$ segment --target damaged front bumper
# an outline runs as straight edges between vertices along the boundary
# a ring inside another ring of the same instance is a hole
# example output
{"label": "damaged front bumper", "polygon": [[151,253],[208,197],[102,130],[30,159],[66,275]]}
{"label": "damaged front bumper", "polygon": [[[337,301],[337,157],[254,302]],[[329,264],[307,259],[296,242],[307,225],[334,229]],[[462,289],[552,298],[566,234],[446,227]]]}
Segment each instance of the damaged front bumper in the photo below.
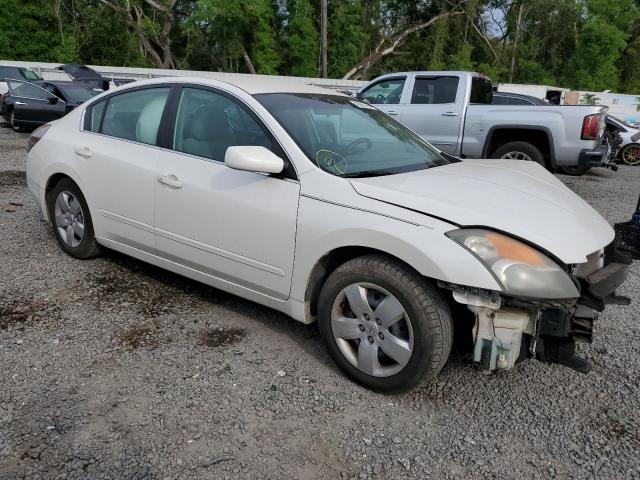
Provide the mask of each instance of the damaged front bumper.
{"label": "damaged front bumper", "polygon": [[475,317],[473,332],[473,357],[476,364],[487,370],[510,369],[519,361],[528,358],[535,358],[544,362],[559,363],[584,373],[591,369],[589,363],[575,354],[575,342],[580,339],[591,343],[593,336],[593,326],[599,315],[608,304],[625,305],[631,303],[629,298],[617,295],[616,290],[626,281],[631,258],[615,249],[613,245],[591,255],[588,262],[575,267],[571,273],[580,287],[580,297],[576,299],[554,301],[512,297],[499,292],[478,289],[441,282],[441,286],[452,291],[454,299],[468,308]]}

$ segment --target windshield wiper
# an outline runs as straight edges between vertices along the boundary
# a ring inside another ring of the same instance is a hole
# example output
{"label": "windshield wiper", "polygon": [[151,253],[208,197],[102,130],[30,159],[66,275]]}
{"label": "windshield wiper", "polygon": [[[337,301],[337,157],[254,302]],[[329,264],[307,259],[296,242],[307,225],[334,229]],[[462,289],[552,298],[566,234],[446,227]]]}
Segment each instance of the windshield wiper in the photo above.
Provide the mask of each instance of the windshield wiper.
{"label": "windshield wiper", "polygon": [[341,175],[342,178],[356,178],[373,177],[391,175],[397,172],[386,171],[382,170],[373,170],[371,171],[364,171]]}

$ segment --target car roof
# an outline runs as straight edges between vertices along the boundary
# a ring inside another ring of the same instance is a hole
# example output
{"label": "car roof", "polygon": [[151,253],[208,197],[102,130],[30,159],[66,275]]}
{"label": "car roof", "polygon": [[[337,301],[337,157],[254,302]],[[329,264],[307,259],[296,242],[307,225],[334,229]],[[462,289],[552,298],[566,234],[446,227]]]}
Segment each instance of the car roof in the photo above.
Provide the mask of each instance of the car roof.
{"label": "car roof", "polygon": [[126,89],[139,87],[145,85],[151,85],[161,83],[193,83],[212,86],[220,86],[221,82],[241,89],[250,94],[283,93],[311,93],[341,96],[347,96],[336,91],[318,86],[308,84],[304,84],[286,77],[278,78],[247,74],[224,74],[224,77],[220,79],[209,79],[198,77],[164,77],[147,80],[141,80],[118,87],[119,92]]}
{"label": "car roof", "polygon": [[68,86],[75,86],[84,88],[88,89],[88,87],[84,84],[69,80],[46,80],[41,83],[51,84],[51,85],[63,87]]}
{"label": "car roof", "polygon": [[506,96],[528,100],[533,102],[537,105],[549,105],[548,103],[541,99],[537,97],[530,95],[516,93],[508,92],[503,92],[497,91],[493,92],[493,96]]}

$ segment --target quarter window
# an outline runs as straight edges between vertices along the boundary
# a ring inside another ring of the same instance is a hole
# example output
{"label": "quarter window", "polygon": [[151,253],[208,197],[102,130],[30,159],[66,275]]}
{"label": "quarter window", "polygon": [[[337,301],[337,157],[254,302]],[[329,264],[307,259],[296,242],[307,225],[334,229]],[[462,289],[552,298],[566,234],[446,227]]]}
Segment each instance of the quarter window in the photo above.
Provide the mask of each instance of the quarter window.
{"label": "quarter window", "polygon": [[85,121],[85,129],[91,132],[95,132],[96,133],[100,131],[100,125],[103,115],[106,104],[106,99],[92,105],[86,114]]}
{"label": "quarter window", "polygon": [[223,162],[228,146],[245,145],[263,146],[273,151],[273,144],[269,137],[263,129],[245,109],[236,102],[225,96],[211,91],[194,88],[184,88],[181,93],[177,114],[173,140],[173,150]]}
{"label": "quarter window", "polygon": [[373,85],[364,91],[359,96],[359,98],[367,101],[372,104],[400,104],[401,97],[405,82],[405,78],[395,78],[393,79],[383,80]]}
{"label": "quarter window", "polygon": [[412,95],[411,104],[440,104],[455,103],[459,80],[458,77],[439,76],[439,77],[416,78]]}
{"label": "quarter window", "polygon": [[[169,88],[153,88],[115,95],[109,98],[104,117],[101,133],[115,137],[152,145],[156,144],[160,124],[170,90]],[[91,110],[92,114],[91,127],[94,127],[99,119],[99,112],[93,110],[98,110],[95,105]]]}

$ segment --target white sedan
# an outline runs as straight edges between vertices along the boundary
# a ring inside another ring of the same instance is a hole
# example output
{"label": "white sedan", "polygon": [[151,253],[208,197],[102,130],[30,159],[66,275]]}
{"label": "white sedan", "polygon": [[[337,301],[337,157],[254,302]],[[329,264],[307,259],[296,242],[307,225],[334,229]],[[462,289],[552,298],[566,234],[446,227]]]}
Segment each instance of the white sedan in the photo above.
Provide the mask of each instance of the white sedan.
{"label": "white sedan", "polygon": [[473,360],[488,370],[507,369],[528,356],[586,371],[590,365],[573,352],[576,337],[591,338],[593,322],[606,303],[625,303],[614,291],[627,278],[627,259],[613,248],[614,231],[597,212],[536,163],[510,160],[460,160],[439,152],[392,118],[368,104],[319,88],[250,76],[230,83],[192,78],[149,80],[105,92],[63,118],[36,130],[30,138],[27,171],[28,185],[65,252],[81,260],[93,257],[106,247],[279,310],[304,323],[318,322],[321,335],[333,359],[352,379],[378,391],[398,391],[435,377],[448,359],[454,334],[473,340]]}

